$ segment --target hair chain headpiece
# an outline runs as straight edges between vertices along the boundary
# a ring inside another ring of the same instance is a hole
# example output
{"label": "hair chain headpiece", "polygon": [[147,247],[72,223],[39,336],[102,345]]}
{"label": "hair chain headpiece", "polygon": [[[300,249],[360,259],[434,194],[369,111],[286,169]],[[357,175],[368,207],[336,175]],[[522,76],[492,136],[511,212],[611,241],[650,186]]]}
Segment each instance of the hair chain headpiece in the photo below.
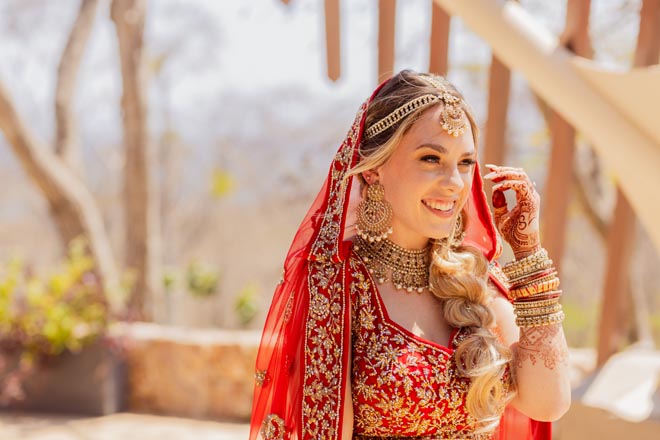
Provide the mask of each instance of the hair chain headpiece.
{"label": "hair chain headpiece", "polygon": [[442,83],[431,77],[425,75],[424,80],[439,90],[440,95],[426,94],[412,100],[397,108],[388,115],[372,125],[365,132],[365,137],[370,138],[379,134],[393,126],[417,109],[424,107],[442,100],[444,107],[441,116],[441,127],[455,138],[464,133],[466,125],[465,116],[460,104],[461,102],[460,98],[450,93]]}
{"label": "hair chain headpiece", "polygon": [[432,94],[426,94],[412,100],[397,108],[387,116],[374,124],[366,130],[365,134],[367,138],[373,137],[393,126],[410,113],[419,108],[436,102],[440,100],[440,97]]}

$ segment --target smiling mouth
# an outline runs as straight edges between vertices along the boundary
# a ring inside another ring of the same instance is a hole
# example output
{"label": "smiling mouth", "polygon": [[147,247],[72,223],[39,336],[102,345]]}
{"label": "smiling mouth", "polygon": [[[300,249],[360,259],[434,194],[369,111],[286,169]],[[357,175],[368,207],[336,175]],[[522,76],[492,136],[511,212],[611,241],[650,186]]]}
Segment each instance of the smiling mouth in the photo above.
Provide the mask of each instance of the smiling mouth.
{"label": "smiling mouth", "polygon": [[430,209],[439,213],[450,213],[453,211],[456,201],[445,202],[441,202],[422,200],[423,204]]}

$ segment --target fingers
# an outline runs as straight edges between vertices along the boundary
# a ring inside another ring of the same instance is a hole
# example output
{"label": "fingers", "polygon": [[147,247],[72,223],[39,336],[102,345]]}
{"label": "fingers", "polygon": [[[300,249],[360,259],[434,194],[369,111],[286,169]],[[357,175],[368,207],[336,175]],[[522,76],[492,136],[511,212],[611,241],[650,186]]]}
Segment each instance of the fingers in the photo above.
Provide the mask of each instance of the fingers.
{"label": "fingers", "polygon": [[483,178],[491,180],[496,183],[505,180],[516,180],[527,181],[531,186],[535,186],[534,185],[528,175],[523,170],[519,168],[503,167],[498,167],[498,168],[483,176],[485,177]]}
{"label": "fingers", "polygon": [[499,166],[491,164],[487,164],[485,165],[491,172],[504,171],[513,171],[517,172],[524,173],[524,170],[521,168],[511,167]]}
{"label": "fingers", "polygon": [[530,188],[532,187],[531,182],[526,181],[522,180],[506,180],[493,185],[493,192],[497,191],[502,192],[506,190],[513,190],[516,194],[516,199],[518,202],[529,199],[533,190]]}

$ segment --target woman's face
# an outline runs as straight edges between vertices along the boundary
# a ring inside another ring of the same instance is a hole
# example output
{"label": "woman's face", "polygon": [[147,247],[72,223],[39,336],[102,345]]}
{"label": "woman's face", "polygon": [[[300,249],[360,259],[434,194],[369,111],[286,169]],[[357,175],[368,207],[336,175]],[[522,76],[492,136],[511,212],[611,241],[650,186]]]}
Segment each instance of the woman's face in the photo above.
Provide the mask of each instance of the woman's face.
{"label": "woman's face", "polygon": [[470,125],[466,119],[466,129],[462,135],[455,138],[443,130],[440,124],[442,107],[436,106],[424,112],[419,119],[405,134],[387,162],[375,170],[368,171],[363,174],[367,182],[379,181],[384,187],[386,200],[391,204],[393,212],[391,241],[408,249],[425,247],[429,238],[443,238],[449,236],[458,214],[465,204],[470,192],[477,156]]}

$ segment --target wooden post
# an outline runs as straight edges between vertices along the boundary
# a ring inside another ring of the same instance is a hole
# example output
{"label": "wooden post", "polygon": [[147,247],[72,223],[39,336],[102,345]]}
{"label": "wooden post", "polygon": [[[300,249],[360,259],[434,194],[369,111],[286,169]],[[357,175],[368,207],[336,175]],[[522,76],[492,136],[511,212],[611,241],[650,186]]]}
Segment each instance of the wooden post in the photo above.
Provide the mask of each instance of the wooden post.
{"label": "wooden post", "polygon": [[644,0],[640,12],[640,24],[634,63],[636,67],[653,65],[660,63],[660,0]]}
{"label": "wooden post", "polygon": [[598,343],[597,366],[602,366],[611,355],[620,350],[626,341],[627,320],[630,310],[629,292],[627,283],[628,277],[628,270],[633,253],[635,238],[636,223],[634,213],[627,199],[619,189],[617,189],[617,200],[613,220],[610,225],[607,248],[608,252],[606,265],[604,290],[600,318]]}
{"label": "wooden post", "polygon": [[437,3],[432,2],[432,14],[430,44],[429,72],[445,76],[447,75],[448,67],[448,51],[450,24],[450,16]]}
{"label": "wooden post", "polygon": [[[550,115],[551,147],[551,155],[548,175],[545,185],[542,231],[542,240],[553,260],[557,269],[561,274],[561,265],[565,247],[565,236],[568,217],[568,208],[571,198],[573,182],[573,159],[575,148],[575,130],[564,118],[552,111]],[[580,56],[590,58],[593,54],[589,37],[589,25],[590,1],[578,0],[568,0],[567,11],[564,33],[560,36],[560,43]]]}
{"label": "wooden post", "polygon": [[[630,268],[637,232],[636,216],[628,200],[621,190],[617,188],[617,200],[613,220],[610,226],[607,248],[608,252],[604,288],[599,327],[597,365],[601,366],[615,353],[625,346],[630,317],[640,313],[631,314],[632,293],[630,289]],[[640,13],[640,25],[634,63],[636,67],[658,64],[660,57],[660,0],[644,0]],[[638,310],[644,308],[637,304],[633,304]]]}
{"label": "wooden post", "polygon": [[575,149],[575,129],[555,111],[550,111],[551,150],[548,175],[546,181],[543,199],[542,218],[542,241],[554,261],[557,271],[561,273],[561,264],[565,248],[565,239],[568,216],[568,208],[572,195],[573,180],[574,176],[572,169]]}
{"label": "wooden post", "polygon": [[[491,63],[489,77],[489,84],[488,113],[485,130],[485,138],[483,159],[483,163],[490,164],[505,165],[506,149],[505,145],[506,139],[507,116],[510,90],[510,70],[493,55]],[[485,185],[486,194],[491,195],[493,183],[486,180]],[[489,204],[492,203],[489,196]]]}
{"label": "wooden post", "polygon": [[325,19],[326,47],[327,73],[330,80],[335,81],[339,79],[341,70],[340,53],[340,17],[339,0],[325,0]]}
{"label": "wooden post", "polygon": [[379,83],[393,75],[395,51],[395,27],[396,5],[396,0],[379,0],[379,16],[378,49],[378,81]]}

